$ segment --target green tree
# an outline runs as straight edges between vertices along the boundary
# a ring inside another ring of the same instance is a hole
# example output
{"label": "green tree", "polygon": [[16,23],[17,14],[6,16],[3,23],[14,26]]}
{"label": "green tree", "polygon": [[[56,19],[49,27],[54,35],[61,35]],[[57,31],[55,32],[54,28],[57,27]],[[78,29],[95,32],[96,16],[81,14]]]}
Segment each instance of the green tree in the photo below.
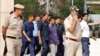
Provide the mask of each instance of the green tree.
{"label": "green tree", "polygon": [[18,4],[23,4],[25,6],[25,10],[24,15],[23,14],[25,21],[28,17],[28,15],[33,13],[34,14],[39,14],[40,12],[40,8],[39,10],[38,6],[39,8],[38,1],[34,0],[15,0],[15,4],[20,3]]}
{"label": "green tree", "polygon": [[[60,8],[60,15],[65,18],[67,15],[68,17],[69,11],[70,13],[69,9],[71,5],[71,0],[65,0],[62,2],[62,6]],[[76,6],[80,9],[79,13],[82,14],[84,10],[84,0],[74,0],[74,5]],[[62,1],[63,0],[61,0],[61,1]]]}
{"label": "green tree", "polygon": [[[42,12],[41,8],[39,7],[38,0],[15,0],[15,3],[19,3],[25,5],[25,9],[24,18],[27,19],[27,16],[31,13],[37,14],[41,14]],[[53,0],[57,2],[57,6],[60,11],[60,13],[58,14],[52,12],[51,14],[55,15],[56,16],[60,16],[64,18],[67,17],[70,11],[69,12],[69,8],[71,5],[71,0]],[[78,6],[78,7],[80,10],[80,12],[83,12],[83,8],[84,0],[79,1],[81,0],[74,0],[74,5]]]}

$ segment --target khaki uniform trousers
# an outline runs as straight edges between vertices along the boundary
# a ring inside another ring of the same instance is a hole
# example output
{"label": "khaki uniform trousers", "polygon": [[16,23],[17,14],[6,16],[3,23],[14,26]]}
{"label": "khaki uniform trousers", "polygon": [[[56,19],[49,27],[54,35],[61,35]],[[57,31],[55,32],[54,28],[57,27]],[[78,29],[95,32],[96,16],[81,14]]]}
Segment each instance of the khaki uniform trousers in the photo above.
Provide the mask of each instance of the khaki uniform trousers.
{"label": "khaki uniform trousers", "polygon": [[4,42],[2,35],[0,38],[0,56],[4,56],[3,53],[4,53],[5,41]]}
{"label": "khaki uniform trousers", "polygon": [[20,56],[21,48],[21,39],[18,39],[6,38],[7,50],[7,56]]}
{"label": "khaki uniform trousers", "polygon": [[82,46],[81,41],[79,42],[74,41],[67,39],[64,41],[66,42],[65,45],[65,55],[63,56],[83,56],[82,51]]}

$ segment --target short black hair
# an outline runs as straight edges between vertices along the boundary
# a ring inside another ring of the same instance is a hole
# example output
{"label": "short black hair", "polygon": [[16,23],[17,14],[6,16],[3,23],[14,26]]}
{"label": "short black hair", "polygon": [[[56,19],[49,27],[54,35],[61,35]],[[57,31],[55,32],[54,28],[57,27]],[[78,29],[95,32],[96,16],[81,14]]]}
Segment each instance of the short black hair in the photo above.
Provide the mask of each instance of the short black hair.
{"label": "short black hair", "polygon": [[78,15],[78,19],[81,18],[82,20],[82,15]]}
{"label": "short black hair", "polygon": [[83,17],[86,15],[90,15],[87,13],[83,13],[82,16]]}
{"label": "short black hair", "polygon": [[14,6],[14,11],[16,11],[16,9],[20,9],[15,7]]}
{"label": "short black hair", "polygon": [[30,12],[29,17],[35,17],[35,16],[32,12],[31,14]]}
{"label": "short black hair", "polygon": [[50,18],[49,22],[53,20],[54,19],[55,21],[55,17],[51,17],[51,20]]}
{"label": "short black hair", "polygon": [[35,18],[40,17],[41,20],[41,16],[39,15],[35,15],[35,17],[33,18],[37,19]]}
{"label": "short black hair", "polygon": [[35,19],[37,17],[42,17],[39,15],[35,15]]}
{"label": "short black hair", "polygon": [[62,19],[62,17],[58,16],[54,18],[57,20],[58,19]]}
{"label": "short black hair", "polygon": [[44,13],[43,12],[42,17],[50,14],[47,13]]}
{"label": "short black hair", "polygon": [[16,11],[16,8],[14,6],[14,11]]}

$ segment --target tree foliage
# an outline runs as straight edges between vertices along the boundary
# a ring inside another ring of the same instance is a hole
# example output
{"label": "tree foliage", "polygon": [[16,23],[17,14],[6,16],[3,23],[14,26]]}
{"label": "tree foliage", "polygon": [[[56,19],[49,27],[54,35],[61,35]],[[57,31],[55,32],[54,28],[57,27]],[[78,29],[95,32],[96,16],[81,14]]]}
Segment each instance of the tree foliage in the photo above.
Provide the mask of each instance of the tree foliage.
{"label": "tree foliage", "polygon": [[[62,17],[64,17],[68,16],[69,12],[70,12],[69,9],[71,5],[71,2],[73,1],[69,0],[64,0],[60,9],[60,13]],[[74,0],[74,5],[78,7],[80,10],[79,12],[81,13],[79,14],[83,13],[84,7],[84,0]]]}
{"label": "tree foliage", "polygon": [[24,19],[26,20],[28,17],[28,15],[33,13],[34,14],[39,14],[40,13],[40,9],[38,8],[39,6],[37,1],[35,0],[15,0],[15,4],[20,3],[18,4],[23,4],[25,6]]}
{"label": "tree foliage", "polygon": [[[25,5],[26,9],[25,7],[25,14],[24,12],[25,16],[24,14],[25,18],[27,18],[27,15],[30,13],[39,14],[43,13],[43,12],[40,6],[39,5],[38,0],[15,0],[15,3],[20,3],[24,5]],[[64,19],[67,15],[68,17],[69,12],[69,8],[71,5],[71,0],[55,0],[56,3],[58,8],[59,8],[60,13],[58,14],[56,14],[52,12],[51,14],[55,15],[58,16],[56,15],[63,17]],[[83,13],[84,9],[84,0],[74,0],[74,5],[76,5],[80,10],[80,14]],[[88,8],[88,12],[92,13],[96,13],[99,14],[100,12],[100,6],[98,5],[90,5],[90,8]],[[100,1],[100,0],[86,0],[89,1]]]}

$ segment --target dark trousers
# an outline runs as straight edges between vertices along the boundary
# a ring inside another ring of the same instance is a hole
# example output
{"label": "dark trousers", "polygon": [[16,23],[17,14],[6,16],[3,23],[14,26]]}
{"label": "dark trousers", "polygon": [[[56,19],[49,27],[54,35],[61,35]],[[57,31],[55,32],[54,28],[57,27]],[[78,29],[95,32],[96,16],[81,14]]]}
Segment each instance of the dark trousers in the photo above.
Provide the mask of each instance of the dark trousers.
{"label": "dark trousers", "polygon": [[39,45],[39,42],[38,37],[34,37],[35,39],[35,56],[41,49],[41,45]]}
{"label": "dark trousers", "polygon": [[28,46],[26,53],[26,54],[30,54],[30,51]]}
{"label": "dark trousers", "polygon": [[32,42],[22,41],[22,45],[21,52],[21,56],[24,56],[25,51],[28,46],[30,52],[30,56],[35,56],[35,51],[34,53],[35,45],[34,39],[32,39]]}
{"label": "dark trousers", "polygon": [[57,47],[57,51],[56,56],[64,56],[64,47],[63,43],[60,43]]}
{"label": "dark trousers", "polygon": [[49,51],[49,41],[47,40],[43,40],[42,43],[42,51],[41,56],[47,56],[47,55]]}
{"label": "dark trousers", "polygon": [[89,43],[90,45],[89,40],[89,38],[83,37],[82,38],[82,44],[83,52],[83,56],[89,56],[90,53],[89,48]]}

